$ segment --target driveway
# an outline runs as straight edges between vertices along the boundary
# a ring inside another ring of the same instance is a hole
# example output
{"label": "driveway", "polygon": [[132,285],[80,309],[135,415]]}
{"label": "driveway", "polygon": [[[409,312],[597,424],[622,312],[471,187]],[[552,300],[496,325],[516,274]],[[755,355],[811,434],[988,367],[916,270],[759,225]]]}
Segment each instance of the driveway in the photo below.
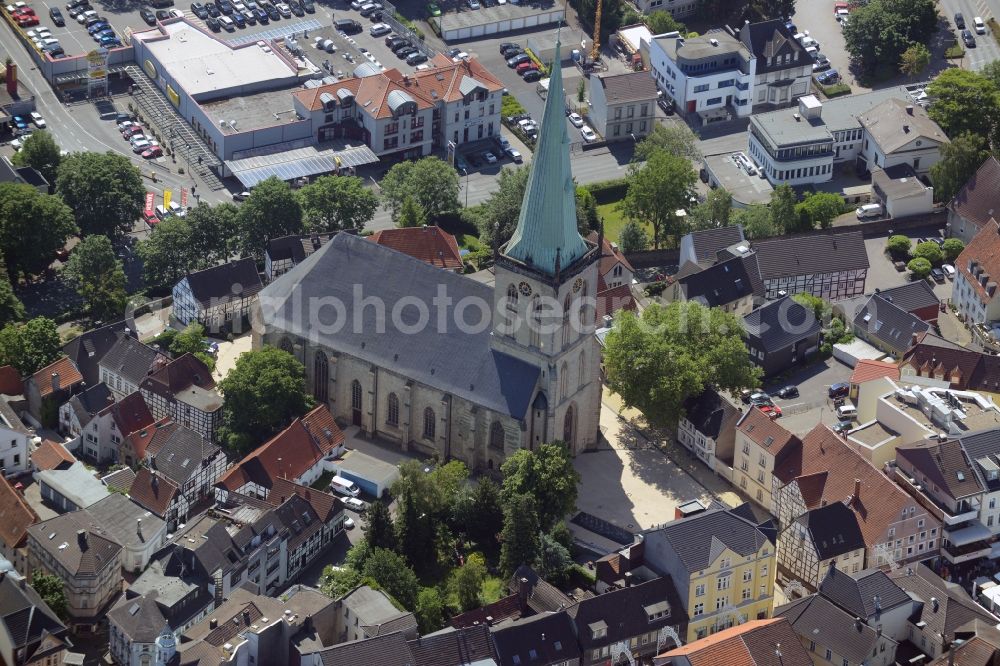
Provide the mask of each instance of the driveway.
{"label": "driveway", "polygon": [[793,17],[799,32],[809,31],[810,36],[820,44],[820,52],[827,56],[830,61],[832,69],[836,69],[841,75],[846,83],[851,86],[854,94],[863,93],[871,90],[858,84],[849,68],[850,58],[847,52],[841,25],[833,15],[835,0],[821,0],[823,1],[811,4],[809,13],[798,13]]}
{"label": "driveway", "polygon": [[[848,381],[852,373],[852,369],[831,357],[794,371],[777,379],[766,382],[763,388],[774,397],[774,402],[782,409],[783,415],[778,423],[796,435],[804,435],[820,422],[832,425],[837,421],[827,392],[832,384]],[[778,390],[787,385],[796,385],[800,393],[797,398],[785,400],[774,396]]]}
{"label": "driveway", "polygon": [[235,366],[236,361],[240,355],[251,350],[252,344],[252,338],[250,332],[234,339],[232,342],[224,341],[218,341],[219,347],[214,374],[216,381],[223,380]]}

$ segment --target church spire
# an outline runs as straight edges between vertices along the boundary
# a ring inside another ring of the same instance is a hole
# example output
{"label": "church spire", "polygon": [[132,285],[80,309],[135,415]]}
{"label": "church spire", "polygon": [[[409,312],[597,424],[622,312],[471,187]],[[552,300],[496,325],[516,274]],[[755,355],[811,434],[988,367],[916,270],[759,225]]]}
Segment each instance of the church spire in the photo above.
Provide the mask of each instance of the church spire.
{"label": "church spire", "polygon": [[524,263],[553,276],[562,268],[568,267],[587,252],[587,246],[577,229],[575,186],[570,167],[569,144],[564,113],[565,100],[562,79],[559,36],[550,75],[548,92],[532,169],[521,208],[517,227],[511,239],[502,251],[503,255]]}

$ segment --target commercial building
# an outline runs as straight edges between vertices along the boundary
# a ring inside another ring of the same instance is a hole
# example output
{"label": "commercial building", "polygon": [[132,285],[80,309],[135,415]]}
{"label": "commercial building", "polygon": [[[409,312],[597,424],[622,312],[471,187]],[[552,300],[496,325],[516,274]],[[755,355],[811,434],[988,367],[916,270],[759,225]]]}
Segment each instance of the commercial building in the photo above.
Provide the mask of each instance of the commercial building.
{"label": "commercial building", "polygon": [[656,122],[655,118],[657,101],[659,94],[655,81],[648,72],[642,71],[615,75],[598,74],[591,77],[588,115],[592,128],[607,141],[611,142],[627,140],[638,141],[651,132]]}
{"label": "commercial building", "polygon": [[702,639],[657,655],[653,662],[654,666],[698,666],[702,664],[726,664],[732,666],[754,666],[773,663],[777,655],[780,666],[810,666],[814,663],[807,652],[797,641],[791,625],[783,617],[763,620],[754,620],[725,630],[709,638]]}

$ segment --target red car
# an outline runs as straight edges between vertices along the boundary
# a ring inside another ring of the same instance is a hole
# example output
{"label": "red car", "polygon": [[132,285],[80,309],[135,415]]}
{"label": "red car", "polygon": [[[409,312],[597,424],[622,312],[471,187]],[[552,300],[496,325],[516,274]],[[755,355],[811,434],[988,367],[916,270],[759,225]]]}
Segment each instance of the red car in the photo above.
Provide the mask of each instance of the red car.
{"label": "red car", "polygon": [[139,125],[133,125],[128,127],[122,131],[122,135],[124,139],[129,140],[132,136],[143,133],[143,128]]}
{"label": "red car", "polygon": [[23,7],[14,11],[12,14],[16,19],[20,18],[24,16],[35,16],[35,12],[32,8],[28,7]]}
{"label": "red car", "polygon": [[151,227],[157,225],[160,221],[158,217],[153,213],[148,213],[144,211],[143,214],[143,220]]}
{"label": "red car", "polygon": [[22,15],[17,21],[18,25],[23,28],[35,26],[39,25],[39,21],[37,17],[33,15]]}
{"label": "red car", "polygon": [[533,62],[527,61],[516,66],[515,70],[517,74],[522,75],[526,72],[536,70],[539,68]]}
{"label": "red car", "polygon": [[157,158],[162,156],[163,152],[161,147],[157,145],[150,148],[146,150],[142,153],[142,157],[148,159]]}
{"label": "red car", "polygon": [[760,411],[766,414],[773,420],[781,417],[782,413],[780,407],[773,405],[765,405],[759,407]]}

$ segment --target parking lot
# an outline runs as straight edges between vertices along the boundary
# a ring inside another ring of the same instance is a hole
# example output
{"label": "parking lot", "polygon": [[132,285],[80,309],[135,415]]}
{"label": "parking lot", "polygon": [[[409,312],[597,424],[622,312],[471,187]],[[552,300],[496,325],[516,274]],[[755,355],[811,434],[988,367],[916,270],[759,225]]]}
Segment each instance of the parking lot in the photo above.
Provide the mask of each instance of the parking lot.
{"label": "parking lot", "polygon": [[808,13],[804,12],[797,13],[794,17],[797,29],[801,33],[808,31],[810,36],[818,42],[820,46],[819,51],[829,59],[831,68],[840,74],[844,82],[850,85],[854,94],[867,92],[871,90],[860,85],[849,68],[850,58],[846,50],[841,23],[837,21],[834,12],[835,0],[824,0],[812,6]]}

